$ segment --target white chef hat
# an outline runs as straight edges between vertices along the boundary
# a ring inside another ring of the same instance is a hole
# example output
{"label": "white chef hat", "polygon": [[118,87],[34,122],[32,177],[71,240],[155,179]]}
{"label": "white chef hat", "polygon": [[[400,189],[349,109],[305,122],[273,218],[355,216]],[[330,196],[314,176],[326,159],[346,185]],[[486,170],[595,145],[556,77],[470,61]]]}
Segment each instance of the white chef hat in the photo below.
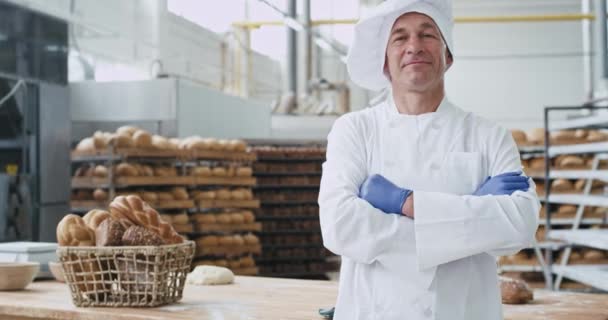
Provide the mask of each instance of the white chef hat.
{"label": "white chef hat", "polygon": [[353,82],[362,87],[376,91],[386,88],[390,83],[384,72],[386,49],[391,30],[396,20],[402,15],[409,12],[418,12],[428,16],[437,24],[449,51],[453,54],[453,41],[452,36],[453,20],[451,0],[387,0],[372,10],[368,16],[362,18],[355,26],[355,32],[353,42],[349,50],[346,62],[348,71]]}

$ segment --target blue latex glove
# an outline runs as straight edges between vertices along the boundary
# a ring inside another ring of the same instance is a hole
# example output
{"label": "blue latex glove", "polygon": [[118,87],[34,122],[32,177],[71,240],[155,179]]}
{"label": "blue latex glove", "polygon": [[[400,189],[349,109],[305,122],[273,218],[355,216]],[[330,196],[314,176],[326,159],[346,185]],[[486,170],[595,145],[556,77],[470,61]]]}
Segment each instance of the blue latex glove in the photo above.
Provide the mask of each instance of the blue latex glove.
{"label": "blue latex glove", "polygon": [[412,191],[407,189],[400,188],[384,177],[378,174],[374,174],[366,179],[360,188],[359,197],[367,201],[376,208],[381,210],[386,213],[402,214],[402,207],[408,197]]}
{"label": "blue latex glove", "polygon": [[473,194],[477,196],[488,195],[510,195],[517,190],[524,191],[528,190],[529,186],[529,177],[521,176],[521,172],[508,172],[492,177],[488,177],[478,188]]}

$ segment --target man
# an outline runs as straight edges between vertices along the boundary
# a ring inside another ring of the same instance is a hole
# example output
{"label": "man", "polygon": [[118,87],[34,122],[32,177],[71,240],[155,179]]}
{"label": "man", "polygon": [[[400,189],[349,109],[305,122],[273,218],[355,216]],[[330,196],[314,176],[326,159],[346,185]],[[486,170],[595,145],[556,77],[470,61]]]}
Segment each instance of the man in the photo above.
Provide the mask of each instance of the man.
{"label": "man", "polygon": [[327,160],[324,164],[319,199],[321,227],[325,246],[342,257],[339,291],[334,319],[391,319],[488,320],[503,319],[496,267],[496,257],[514,253],[533,244],[538,221],[539,202],[532,181],[522,175],[518,150],[508,130],[456,107],[445,98],[444,74],[452,64],[452,20],[451,3],[447,0],[389,0],[370,16],[361,20],[355,27],[355,37],[346,63],[353,82],[372,90],[390,89],[387,98],[378,105],[338,118],[328,137]]}

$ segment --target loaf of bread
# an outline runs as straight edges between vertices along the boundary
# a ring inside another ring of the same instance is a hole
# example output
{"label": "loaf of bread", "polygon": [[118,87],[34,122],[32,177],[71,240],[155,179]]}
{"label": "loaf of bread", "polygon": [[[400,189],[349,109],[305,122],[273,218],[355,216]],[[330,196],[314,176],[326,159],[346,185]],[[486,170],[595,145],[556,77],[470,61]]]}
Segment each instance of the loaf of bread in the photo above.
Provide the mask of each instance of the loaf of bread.
{"label": "loaf of bread", "polygon": [[555,179],[551,184],[551,191],[557,192],[561,192],[570,191],[574,190],[574,186],[571,181],[564,179]]}
{"label": "loaf of bread", "polygon": [[527,139],[530,143],[535,144],[543,144],[545,140],[545,132],[544,128],[534,128],[536,129],[529,130],[527,133]]}
{"label": "loaf of bread", "polygon": [[172,216],[174,215],[166,214],[161,214],[159,215],[161,220],[166,222],[170,224],[172,224]]}
{"label": "loaf of bread", "polygon": [[581,157],[569,155],[564,155],[557,157],[555,160],[555,165],[559,168],[565,169],[568,168],[575,168],[584,167],[585,165],[585,160]]}
{"label": "loaf of bread", "polygon": [[157,246],[165,244],[164,240],[156,233],[147,228],[137,225],[128,228],[124,233],[121,239],[122,244],[128,246]]}
{"label": "loaf of bread", "polygon": [[244,220],[245,223],[253,223],[255,220],[255,215],[250,211],[243,211],[242,213]]}
{"label": "loaf of bread", "polygon": [[529,302],[533,300],[533,293],[527,284],[523,281],[505,277],[499,277],[501,290],[502,302],[504,304],[524,304]]}
{"label": "loaf of bread", "polygon": [[158,192],[157,191],[158,201],[162,202],[167,201],[173,201],[174,199],[174,195],[170,192]]}
{"label": "loaf of bread", "polygon": [[218,241],[220,246],[232,246],[234,245],[234,241],[233,236],[223,236],[218,239]]}
{"label": "loaf of bread", "polygon": [[151,138],[151,143],[152,147],[153,147],[160,150],[170,150],[174,149],[172,144],[170,144],[169,140],[166,138],[162,136],[158,135],[153,135]]}
{"label": "loaf of bread", "polygon": [[232,192],[230,190],[226,189],[220,189],[216,191],[216,198],[220,200],[230,200],[232,196]]}
{"label": "loaf of bread", "polygon": [[190,220],[188,215],[186,212],[182,212],[177,214],[172,215],[172,218],[171,223],[174,224],[180,224],[182,225],[190,223]]}
{"label": "loaf of bread", "polygon": [[231,151],[244,152],[245,152],[247,148],[247,144],[243,141],[241,140],[230,140],[227,145],[227,149]]}
{"label": "loaf of bread", "polygon": [[601,131],[595,130],[591,130],[593,131],[589,131],[587,136],[586,139],[589,142],[597,142],[606,141],[608,138],[608,134],[605,133]]}
{"label": "loaf of bread", "polygon": [[520,130],[513,129],[512,131],[511,129],[511,133],[517,145],[522,145],[526,143],[527,143],[527,139],[526,135],[524,131]]}
{"label": "loaf of bread", "polygon": [[219,245],[219,238],[216,236],[204,236],[206,237],[202,237],[196,240],[197,246],[198,247],[199,246],[203,248],[211,247],[215,247]]}
{"label": "loaf of bread", "polygon": [[171,225],[161,221],[159,213],[140,198],[136,196],[118,196],[109,204],[110,212],[113,217],[122,217],[132,222],[136,225],[142,226],[157,234],[168,244],[183,243],[183,238],[175,231]]}
{"label": "loaf of bread", "polygon": [[211,168],[202,166],[203,167],[196,167],[192,169],[191,174],[194,176],[205,177],[212,176],[212,173]]}
{"label": "loaf of bread", "polygon": [[121,163],[116,166],[115,170],[115,174],[118,176],[129,177],[134,177],[139,175],[139,172],[135,166],[127,163]]}
{"label": "loaf of bread", "polygon": [[77,145],[75,149],[75,150],[85,152],[89,152],[94,151],[96,150],[95,145],[95,143],[93,137],[89,137],[82,139]]}
{"label": "loaf of bread", "polygon": [[86,213],[83,217],[83,221],[84,221],[86,226],[92,230],[96,230],[97,227],[105,220],[111,217],[110,213],[107,211],[99,209],[93,209]]}
{"label": "loaf of bread", "polygon": [[154,203],[158,202],[158,197],[156,193],[155,192],[145,191],[143,192],[141,192],[141,197],[143,201],[150,203]]}
{"label": "loaf of bread", "polygon": [[177,171],[175,167],[158,167],[154,168],[154,176],[165,177],[172,177],[177,176]]}
{"label": "loaf of bread", "polygon": [[94,169],[93,175],[96,177],[101,178],[105,178],[108,176],[109,172],[107,168],[105,166],[101,165],[97,165]]}
{"label": "loaf of bread", "polygon": [[216,222],[219,224],[230,224],[232,223],[232,219],[230,214],[226,213],[221,213],[216,215]]}
{"label": "loaf of bread", "polygon": [[589,250],[583,253],[583,259],[588,260],[600,260],[605,258],[605,256],[603,252],[598,250]]}
{"label": "loaf of bread", "polygon": [[576,139],[576,131],[572,130],[563,130],[561,131],[557,131],[550,134],[552,140],[556,141],[557,142],[565,140],[567,141]]}
{"label": "loaf of bread", "polygon": [[230,219],[232,224],[243,224],[245,221],[245,219],[242,213],[231,213],[230,215]]}
{"label": "loaf of bread", "polygon": [[119,127],[116,131],[117,134],[125,135],[131,137],[139,130],[142,130],[137,127],[133,126],[126,125],[128,126],[123,126]]}
{"label": "loaf of bread", "polygon": [[94,200],[99,201],[104,201],[108,199],[108,193],[104,190],[99,188],[94,190],[93,195]]}
{"label": "loaf of bread", "polygon": [[220,167],[216,167],[211,170],[212,171],[212,175],[218,177],[225,177],[227,176],[227,172],[226,168]]}
{"label": "loaf of bread", "polygon": [[126,230],[125,226],[120,222],[111,218],[103,220],[103,221],[95,230],[96,246],[100,247],[111,246],[120,246],[122,243],[122,238]]}
{"label": "loaf of bread", "polygon": [[243,239],[246,245],[255,245],[259,244],[259,238],[256,236],[250,233],[243,236]]}
{"label": "loaf of bread", "polygon": [[112,134],[109,140],[109,144],[117,148],[129,148],[134,146],[134,144],[133,140],[130,135],[124,134]]}
{"label": "loaf of bread", "polygon": [[231,195],[230,197],[231,199],[241,201],[246,199],[247,194],[241,189],[236,189],[231,191]]}
{"label": "loaf of bread", "polygon": [[241,235],[234,235],[232,236],[233,240],[233,245],[238,246],[242,246],[246,243]]}
{"label": "loaf of bread", "polygon": [[240,258],[240,263],[242,268],[246,268],[255,267],[255,261],[252,257],[248,256],[246,256]]}
{"label": "loaf of bread", "polygon": [[212,200],[217,198],[217,193],[214,191],[194,191],[193,194],[194,199],[199,200]]}
{"label": "loaf of bread", "polygon": [[95,236],[94,231],[87,226],[82,218],[73,214],[68,214],[57,224],[56,234],[59,246],[95,246]]}
{"label": "loaf of bread", "polygon": [[216,216],[212,214],[208,214],[202,213],[204,214],[196,214],[193,216],[193,220],[197,223],[204,224],[216,224],[217,222]]}
{"label": "loaf of bread", "polygon": [[151,148],[152,146],[152,136],[147,132],[143,130],[138,130],[133,133],[133,142],[137,148]]}
{"label": "loaf of bread", "polygon": [[185,187],[175,187],[171,189],[171,193],[172,193],[175,200],[188,200],[189,198],[188,192],[187,191]]}
{"label": "loaf of bread", "polygon": [[236,169],[236,171],[235,175],[239,177],[248,177],[253,175],[253,171],[251,167],[240,167]]}

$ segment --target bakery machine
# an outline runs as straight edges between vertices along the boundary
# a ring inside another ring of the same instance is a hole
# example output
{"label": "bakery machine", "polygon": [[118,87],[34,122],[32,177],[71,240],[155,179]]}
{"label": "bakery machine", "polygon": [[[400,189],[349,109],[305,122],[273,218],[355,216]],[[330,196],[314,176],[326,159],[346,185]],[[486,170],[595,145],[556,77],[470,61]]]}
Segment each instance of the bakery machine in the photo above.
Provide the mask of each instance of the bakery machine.
{"label": "bakery machine", "polygon": [[19,240],[55,241],[55,227],[60,218],[69,210],[70,174],[69,146],[71,133],[69,99],[67,85],[68,24],[64,21],[0,0],[0,242]]}

